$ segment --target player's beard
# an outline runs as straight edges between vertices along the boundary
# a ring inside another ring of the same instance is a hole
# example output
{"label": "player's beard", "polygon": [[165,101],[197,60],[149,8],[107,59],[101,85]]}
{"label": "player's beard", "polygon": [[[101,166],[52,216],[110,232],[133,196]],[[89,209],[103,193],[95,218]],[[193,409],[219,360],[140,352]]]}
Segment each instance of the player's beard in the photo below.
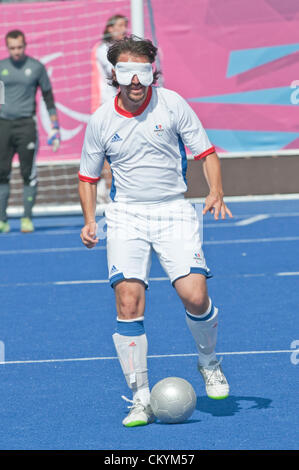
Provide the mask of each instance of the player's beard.
{"label": "player's beard", "polygon": [[146,95],[147,87],[144,86],[140,84],[141,85],[136,86],[132,85],[129,85],[126,90],[126,94],[128,99],[132,102],[137,103],[141,102],[145,99]]}

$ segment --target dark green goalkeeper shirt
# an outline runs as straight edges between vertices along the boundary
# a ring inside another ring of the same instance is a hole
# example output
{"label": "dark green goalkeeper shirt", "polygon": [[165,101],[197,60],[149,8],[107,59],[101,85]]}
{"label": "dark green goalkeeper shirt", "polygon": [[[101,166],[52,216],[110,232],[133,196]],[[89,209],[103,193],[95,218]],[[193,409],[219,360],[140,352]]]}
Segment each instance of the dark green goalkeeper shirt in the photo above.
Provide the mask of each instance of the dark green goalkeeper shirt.
{"label": "dark green goalkeeper shirt", "polygon": [[36,93],[39,86],[50,115],[56,114],[55,104],[50,81],[45,67],[41,62],[29,56],[25,56],[23,60],[19,61],[14,61],[10,58],[0,60],[0,79],[4,84],[4,103],[0,107],[0,118],[10,120],[34,116],[36,111]]}

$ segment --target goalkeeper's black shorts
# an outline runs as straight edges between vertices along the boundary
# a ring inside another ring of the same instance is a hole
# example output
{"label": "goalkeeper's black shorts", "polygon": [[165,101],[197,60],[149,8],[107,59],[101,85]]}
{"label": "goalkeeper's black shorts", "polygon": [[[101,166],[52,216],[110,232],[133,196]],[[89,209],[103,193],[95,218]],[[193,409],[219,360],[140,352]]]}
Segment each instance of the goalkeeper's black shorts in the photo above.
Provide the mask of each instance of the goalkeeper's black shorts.
{"label": "goalkeeper's black shorts", "polygon": [[10,176],[13,156],[18,153],[21,174],[25,184],[35,183],[36,177],[36,162],[35,162],[38,149],[38,134],[35,119],[31,117],[12,120],[0,119],[0,184],[8,183]]}

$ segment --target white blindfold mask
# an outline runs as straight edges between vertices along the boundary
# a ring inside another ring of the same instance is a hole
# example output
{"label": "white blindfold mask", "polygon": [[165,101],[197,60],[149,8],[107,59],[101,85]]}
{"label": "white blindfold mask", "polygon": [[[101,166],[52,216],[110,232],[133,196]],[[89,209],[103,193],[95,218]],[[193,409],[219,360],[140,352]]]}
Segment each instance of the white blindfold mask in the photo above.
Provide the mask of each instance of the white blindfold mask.
{"label": "white blindfold mask", "polygon": [[153,81],[153,72],[151,63],[123,62],[118,62],[115,67],[116,78],[118,83],[121,85],[125,85],[127,86],[131,84],[132,79],[136,74],[142,86],[150,86]]}

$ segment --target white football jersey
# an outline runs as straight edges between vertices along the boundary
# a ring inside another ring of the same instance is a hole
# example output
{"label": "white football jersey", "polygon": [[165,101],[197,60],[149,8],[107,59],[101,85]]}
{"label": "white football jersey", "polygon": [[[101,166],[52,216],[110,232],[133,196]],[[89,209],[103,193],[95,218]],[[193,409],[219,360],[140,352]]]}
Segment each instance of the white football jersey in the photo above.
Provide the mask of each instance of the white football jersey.
{"label": "white football jersey", "polygon": [[193,110],[182,97],[175,92],[164,88],[154,87],[149,87],[146,100],[136,113],[132,113],[122,110],[117,103],[117,96],[103,104],[91,117],[87,127],[82,152],[79,175],[80,180],[94,183],[98,182],[105,157],[109,161],[113,178],[111,190],[111,199],[117,202],[140,203],[157,203],[182,197],[187,190],[186,172],[187,168],[187,160],[185,146],[191,151],[195,159],[200,159],[215,151],[200,121]]}

